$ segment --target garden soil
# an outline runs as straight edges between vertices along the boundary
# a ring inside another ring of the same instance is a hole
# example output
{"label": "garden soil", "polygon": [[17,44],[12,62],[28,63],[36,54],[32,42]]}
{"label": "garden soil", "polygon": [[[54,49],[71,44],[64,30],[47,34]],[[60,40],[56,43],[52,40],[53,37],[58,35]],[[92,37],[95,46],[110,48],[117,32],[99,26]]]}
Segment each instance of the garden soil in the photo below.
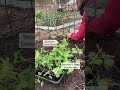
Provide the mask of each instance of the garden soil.
{"label": "garden soil", "polygon": [[[1,48],[0,49],[0,54],[2,58],[2,56],[4,57],[9,56],[13,56],[14,52],[20,50],[19,45],[19,33],[26,32],[34,32],[34,15],[32,9],[23,9],[15,7],[11,5],[7,5],[7,6],[0,5],[0,47],[3,47]],[[30,55],[32,58],[34,55],[34,53],[30,53],[35,49],[22,49],[23,53],[26,58],[30,58]],[[7,7],[7,12],[6,10]],[[33,56],[31,56],[32,54]]]}

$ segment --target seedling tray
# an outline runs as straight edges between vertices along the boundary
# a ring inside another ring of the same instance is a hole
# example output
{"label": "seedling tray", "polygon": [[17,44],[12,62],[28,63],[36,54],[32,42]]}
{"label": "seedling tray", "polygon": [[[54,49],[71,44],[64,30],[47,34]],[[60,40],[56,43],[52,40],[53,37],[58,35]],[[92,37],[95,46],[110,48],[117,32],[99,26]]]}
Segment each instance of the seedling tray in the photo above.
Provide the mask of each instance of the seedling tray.
{"label": "seedling tray", "polygon": [[[59,77],[61,78],[56,78],[55,75],[51,74],[52,78],[51,80],[47,75],[45,76],[43,76],[44,72],[45,74],[46,70],[44,70],[43,69],[42,74],[43,75],[39,75],[38,74],[39,71],[38,70],[35,74],[35,77],[43,80],[44,81],[50,82],[54,84],[56,84],[60,83],[64,76],[65,76],[66,72],[66,71]],[[41,72],[41,71],[40,70],[40,72]]]}

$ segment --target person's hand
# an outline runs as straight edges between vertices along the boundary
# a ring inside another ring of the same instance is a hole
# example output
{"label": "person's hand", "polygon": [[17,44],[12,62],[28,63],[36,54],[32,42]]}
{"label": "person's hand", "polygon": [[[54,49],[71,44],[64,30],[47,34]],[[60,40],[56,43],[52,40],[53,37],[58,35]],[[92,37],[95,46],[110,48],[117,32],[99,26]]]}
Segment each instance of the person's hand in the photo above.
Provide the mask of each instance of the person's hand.
{"label": "person's hand", "polygon": [[82,40],[85,41],[85,38]]}
{"label": "person's hand", "polygon": [[71,33],[67,33],[66,36],[69,38],[71,38]]}

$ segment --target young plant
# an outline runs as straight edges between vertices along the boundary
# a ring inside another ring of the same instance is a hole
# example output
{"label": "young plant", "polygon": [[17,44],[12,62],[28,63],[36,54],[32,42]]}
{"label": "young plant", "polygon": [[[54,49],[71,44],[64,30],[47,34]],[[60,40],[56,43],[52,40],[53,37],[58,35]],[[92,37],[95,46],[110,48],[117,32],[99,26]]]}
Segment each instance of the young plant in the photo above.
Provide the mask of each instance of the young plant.
{"label": "young plant", "polygon": [[44,81],[41,81],[38,77],[36,80],[35,78],[35,83],[39,83],[42,87],[44,85]]}
{"label": "young plant", "polygon": [[[99,71],[94,68],[98,67],[103,68],[107,70],[109,70],[114,64],[114,59],[113,61],[114,57],[114,56],[106,54],[105,50],[104,52],[102,48],[98,48],[100,47],[97,45],[98,51],[97,53],[93,52],[90,52],[87,57],[88,58],[86,62],[86,66],[85,71],[86,77],[88,75],[92,76],[91,75],[93,76],[93,80],[92,78],[88,83],[87,81],[87,85],[93,85],[104,86],[108,86],[108,81],[104,78],[102,76],[99,72]],[[94,76],[94,72],[98,72],[95,74]]]}
{"label": "young plant", "polygon": [[23,68],[23,67],[17,65],[21,65],[26,64],[26,63],[28,59],[26,59],[21,55],[20,51],[16,52],[15,51],[14,55],[13,59],[12,59],[8,57],[4,58],[6,59],[0,58],[0,63],[1,61],[0,66],[0,89],[3,90],[24,90],[22,89],[29,90],[33,90],[34,88],[34,70],[31,66],[31,65],[28,64],[28,67]]}
{"label": "young plant", "polygon": [[[62,69],[61,68],[61,63],[67,63],[65,62],[70,63],[75,62],[79,63],[78,62],[80,63],[80,59],[75,56],[75,54],[82,54],[82,50],[76,47],[77,48],[72,48],[72,49],[68,47],[68,43],[67,39],[64,38],[64,39],[59,42],[57,46],[55,46],[51,52],[49,52],[45,51],[42,47],[42,50],[37,50],[35,54],[36,54],[35,56],[35,60],[36,64],[35,65],[37,68],[36,67],[37,71],[39,67],[46,68],[48,69],[44,75],[42,76],[44,76],[48,75],[51,80],[52,78],[51,73],[53,73],[54,74],[56,78],[60,78],[60,76],[66,71]],[[67,72],[67,74],[69,74],[73,72],[74,71],[73,67],[72,69],[68,69]],[[40,75],[42,75],[42,71],[41,70]]]}
{"label": "young plant", "polygon": [[38,19],[43,19],[44,17],[44,16],[43,12],[39,11],[38,10],[35,14],[35,17]]}
{"label": "young plant", "polygon": [[54,26],[61,25],[63,23],[63,19],[64,15],[62,12],[52,12],[48,15],[50,16],[44,16],[43,23],[43,25],[48,26]]}

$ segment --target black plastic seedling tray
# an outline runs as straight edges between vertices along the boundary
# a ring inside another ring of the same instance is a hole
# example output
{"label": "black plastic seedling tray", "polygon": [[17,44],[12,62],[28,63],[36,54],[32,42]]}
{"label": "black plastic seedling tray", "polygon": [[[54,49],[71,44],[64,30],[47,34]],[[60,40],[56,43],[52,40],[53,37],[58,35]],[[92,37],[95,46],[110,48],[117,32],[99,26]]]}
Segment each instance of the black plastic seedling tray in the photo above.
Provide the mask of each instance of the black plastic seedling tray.
{"label": "black plastic seedling tray", "polygon": [[[38,75],[38,71],[35,75],[35,77],[38,78],[42,79],[44,81],[50,82],[54,84],[56,84],[60,83],[64,76],[65,76],[66,72],[66,71],[59,77],[61,78],[56,78],[52,73],[51,77],[52,75],[52,79],[51,80],[48,76]],[[45,73],[45,71],[42,72]]]}

